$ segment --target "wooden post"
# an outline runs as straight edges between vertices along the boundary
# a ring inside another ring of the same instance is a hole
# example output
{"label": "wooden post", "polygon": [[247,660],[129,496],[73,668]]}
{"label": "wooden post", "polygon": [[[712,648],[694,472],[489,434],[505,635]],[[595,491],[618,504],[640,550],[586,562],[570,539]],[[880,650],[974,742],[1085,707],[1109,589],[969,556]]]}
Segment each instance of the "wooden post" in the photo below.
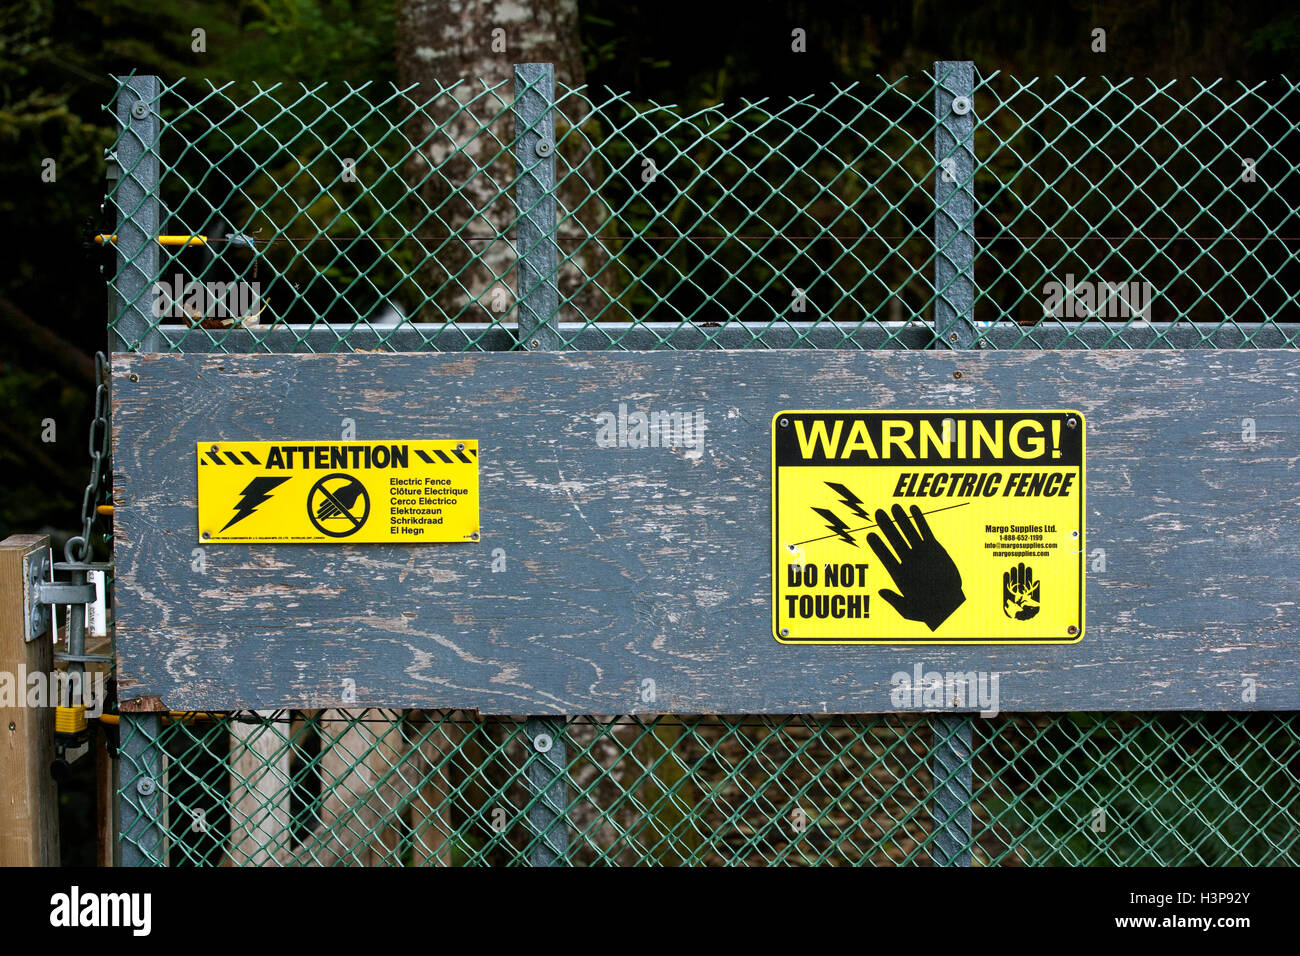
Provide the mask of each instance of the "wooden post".
{"label": "wooden post", "polygon": [[115,851],[117,834],[115,804],[116,760],[110,755],[104,728],[98,728],[94,735],[93,749],[95,764],[96,788],[96,865],[100,867],[115,867]]}
{"label": "wooden post", "polygon": [[261,710],[255,713],[266,720],[261,724],[234,722],[229,735],[230,797],[230,836],[229,863],[237,866],[270,864],[289,843],[291,784],[289,768],[291,729],[286,711],[283,724],[276,720],[279,711]]}
{"label": "wooden post", "polygon": [[[115,850],[117,842],[115,779],[116,781],[116,760],[109,752],[106,727],[91,727],[91,756],[94,760],[95,772],[96,866],[111,867],[115,865]],[[86,634],[86,653],[91,654],[112,654],[112,643],[108,637]],[[111,666],[105,662],[87,662],[84,669],[88,680],[94,675],[103,675],[95,678],[107,682],[111,676]]]}
{"label": "wooden post", "polygon": [[26,707],[27,675],[43,674],[48,692],[52,692],[53,648],[48,631],[29,643],[26,639],[24,602],[25,556],[49,548],[49,537],[42,535],[12,535],[0,543],[0,680],[9,684],[0,709],[0,731],[5,736],[0,755],[0,866],[58,866],[57,790],[50,769],[54,759],[54,700],[45,701],[46,706]]}
{"label": "wooden post", "polygon": [[412,801],[409,820],[412,836],[412,866],[452,866],[455,830],[455,782],[452,772],[453,757],[464,734],[456,719],[463,716],[460,712],[422,711],[412,732],[421,739],[412,758],[414,762],[414,776],[420,789]]}
{"label": "wooden post", "polygon": [[390,710],[329,710],[322,712],[320,722],[321,746],[320,758],[322,803],[320,812],[323,847],[312,856],[324,866],[337,862],[365,865],[392,864],[400,839],[398,824],[417,786],[407,777],[413,770],[406,762],[409,746],[399,727],[401,712]]}

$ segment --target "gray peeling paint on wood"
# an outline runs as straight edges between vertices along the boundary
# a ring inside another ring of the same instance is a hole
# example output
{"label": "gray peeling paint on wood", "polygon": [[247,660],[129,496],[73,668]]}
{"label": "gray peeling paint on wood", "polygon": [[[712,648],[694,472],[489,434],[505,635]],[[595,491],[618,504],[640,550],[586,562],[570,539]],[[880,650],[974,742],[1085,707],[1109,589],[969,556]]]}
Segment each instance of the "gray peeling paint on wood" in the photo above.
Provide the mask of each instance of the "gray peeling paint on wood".
{"label": "gray peeling paint on wood", "polygon": [[[1003,711],[1300,708],[1300,354],[1290,350],[1126,352],[710,352],[497,354],[115,355],[113,391],[117,640],[122,698],[156,696],[173,708],[373,706],[458,707],[493,713],[889,712],[892,674],[902,670],[997,672]],[[1106,570],[1088,572],[1087,636],[1077,645],[959,647],[789,646],[773,639],[770,622],[769,423],[774,410],[789,408],[1079,408],[1088,419],[1087,548],[1105,550]],[[196,440],[334,439],[344,418],[355,419],[357,438],[478,439],[481,444],[482,541],[466,545],[207,546],[203,571],[194,570]],[[596,447],[596,417],[623,404],[647,411],[701,411],[707,423],[703,455],[688,458],[683,449]],[[1242,700],[1247,678],[1258,683],[1256,700]],[[1243,419],[1254,419],[1255,440],[1243,440]]]}

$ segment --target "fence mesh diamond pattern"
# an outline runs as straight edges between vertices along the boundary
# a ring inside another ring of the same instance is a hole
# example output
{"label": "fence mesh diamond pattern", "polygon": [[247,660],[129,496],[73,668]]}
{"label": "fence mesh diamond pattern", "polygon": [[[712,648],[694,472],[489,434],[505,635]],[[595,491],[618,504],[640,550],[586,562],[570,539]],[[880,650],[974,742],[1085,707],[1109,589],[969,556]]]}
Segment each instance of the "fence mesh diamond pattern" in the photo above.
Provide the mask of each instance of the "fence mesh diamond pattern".
{"label": "fence mesh diamond pattern", "polygon": [[[171,722],[161,736],[168,807],[166,829],[148,829],[147,859],[179,865],[524,865],[548,835],[528,815],[540,797],[527,772],[540,758],[520,721],[472,718],[456,712],[280,711]],[[943,725],[919,716],[878,716],[614,719],[574,718],[565,722],[567,802],[568,861],[575,864],[846,865],[929,864],[933,846],[931,752]],[[975,722],[970,849],[975,865],[1268,865],[1294,862],[1298,837],[1295,793],[1300,764],[1300,736],[1293,715],[1219,714],[1008,716]],[[134,773],[123,769],[123,800],[139,801]]]}
{"label": "fence mesh diamond pattern", "polygon": [[[558,765],[537,749],[522,720],[429,711],[299,710],[168,717],[143,762],[137,720],[121,721],[121,797],[127,808],[121,840],[146,862],[177,865],[528,864],[564,830],[562,861],[575,864],[930,864],[937,840],[935,754],[956,725],[971,730],[968,855],[975,865],[1275,864],[1296,862],[1300,733],[1295,714],[1057,714],[966,720],[922,715],[556,719]],[[122,83],[123,117],[141,99],[157,135],[122,124],[119,177],[108,198],[120,221],[110,329],[119,351],[498,351],[517,348],[519,271],[517,183],[532,172],[518,154],[514,83],[461,82],[440,89]],[[566,349],[927,348],[935,343],[935,177],[949,173],[935,151],[935,78],[866,81],[816,96],[686,110],[560,86],[555,97],[555,271],[559,343]],[[1281,159],[1298,151],[1294,84],[1033,80],[991,74],[975,78],[974,197],[975,348],[1296,347],[1297,173]],[[146,775],[162,787],[161,826],[137,785]]]}

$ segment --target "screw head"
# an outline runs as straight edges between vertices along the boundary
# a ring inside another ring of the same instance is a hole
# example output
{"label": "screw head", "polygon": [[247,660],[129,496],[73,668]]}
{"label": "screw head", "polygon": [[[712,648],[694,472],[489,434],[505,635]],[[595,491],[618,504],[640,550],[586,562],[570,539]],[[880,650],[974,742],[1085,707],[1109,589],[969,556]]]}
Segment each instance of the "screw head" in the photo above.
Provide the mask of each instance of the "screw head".
{"label": "screw head", "polygon": [[1070,533],[1070,538],[1079,538],[1079,531],[1076,529],[1072,529]]}
{"label": "screw head", "polygon": [[535,750],[540,753],[545,753],[550,751],[553,746],[553,740],[549,734],[541,733],[534,737],[532,742]]}
{"label": "screw head", "polygon": [[1074,635],[1078,633],[1078,628],[1074,625],[1070,625],[1067,629],[1067,634]]}
{"label": "screw head", "polygon": [[544,138],[539,140],[535,146],[535,154],[544,158],[550,156],[554,150],[554,144],[549,140]]}
{"label": "screw head", "polygon": [[471,540],[476,541],[480,540],[480,532],[476,531],[470,534]]}
{"label": "screw head", "polygon": [[780,633],[781,637],[788,637],[790,633],[789,628],[781,628]]}
{"label": "screw head", "polygon": [[149,105],[143,101],[137,101],[131,108],[132,117],[142,120],[149,116]]}
{"label": "screw head", "polygon": [[963,373],[960,371],[954,371],[953,375],[954,379],[960,379],[963,377]]}
{"label": "screw head", "polygon": [[139,381],[139,375],[133,372],[129,374],[128,379],[133,383]]}
{"label": "screw head", "polygon": [[779,425],[782,427],[788,427],[789,423],[788,418],[784,418],[779,419]]}
{"label": "screw head", "polygon": [[1078,424],[1077,419],[1071,417],[1067,419],[1066,424],[1068,428],[1072,429],[1076,428]]}
{"label": "screw head", "polygon": [[211,533],[208,531],[204,531],[201,536],[203,540],[209,540],[211,537]]}
{"label": "screw head", "polygon": [[536,349],[540,347],[540,343],[538,339],[533,339],[529,344],[530,348]]}
{"label": "screw head", "polygon": [[968,97],[962,96],[954,98],[952,102],[952,109],[953,113],[960,116],[965,115],[970,112],[972,107],[971,101]]}
{"label": "screw head", "polygon": [[137,793],[142,796],[150,796],[156,791],[156,784],[152,777],[144,777],[137,781],[136,786]]}
{"label": "screw head", "polygon": [[465,444],[462,442],[457,444],[456,451],[463,451],[465,448]]}
{"label": "screw head", "polygon": [[955,331],[949,335],[949,342],[956,344],[958,341],[958,335]]}
{"label": "screw head", "polygon": [[11,721],[9,724],[9,730],[12,732],[16,730],[16,723]]}

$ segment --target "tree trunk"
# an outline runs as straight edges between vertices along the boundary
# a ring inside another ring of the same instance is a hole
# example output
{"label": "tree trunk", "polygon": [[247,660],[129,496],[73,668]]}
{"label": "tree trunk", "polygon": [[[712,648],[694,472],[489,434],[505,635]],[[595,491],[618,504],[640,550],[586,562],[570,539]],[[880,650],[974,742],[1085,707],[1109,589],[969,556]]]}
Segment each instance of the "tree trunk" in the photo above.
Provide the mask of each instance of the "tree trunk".
{"label": "tree trunk", "polygon": [[[421,296],[408,312],[413,321],[432,322],[506,320],[513,307],[517,283],[512,235],[516,212],[509,188],[514,177],[512,101],[514,64],[547,61],[555,65],[557,85],[578,86],[585,81],[579,38],[577,0],[471,0],[455,6],[438,0],[400,0],[398,18],[398,72],[401,85],[421,84],[407,94],[416,110],[405,126],[413,147],[404,167],[411,189],[412,228],[423,261],[415,275]],[[598,231],[604,219],[603,207],[588,193],[599,183],[588,148],[575,137],[557,152],[560,257],[574,257],[558,274],[563,320],[595,318],[604,298],[594,280],[607,260],[597,242],[580,238]],[[591,110],[586,98],[574,96],[556,111],[557,141],[567,127],[582,125]]]}

